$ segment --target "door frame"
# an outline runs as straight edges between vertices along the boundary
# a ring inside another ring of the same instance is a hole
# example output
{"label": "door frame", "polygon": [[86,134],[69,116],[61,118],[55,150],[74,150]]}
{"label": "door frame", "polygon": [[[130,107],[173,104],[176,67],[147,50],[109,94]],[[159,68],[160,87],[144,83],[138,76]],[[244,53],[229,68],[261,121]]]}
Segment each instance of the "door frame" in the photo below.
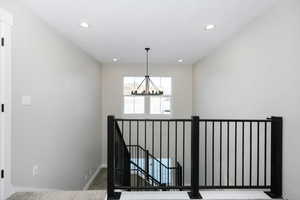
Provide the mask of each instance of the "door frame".
{"label": "door frame", "polygon": [[[0,99],[0,103],[4,105],[4,112],[0,109],[0,120],[4,120],[4,125],[0,131],[1,142],[0,146],[1,150],[1,163],[0,170],[4,169],[4,177],[0,183],[1,190],[0,191],[0,199],[6,199],[13,192],[12,188],[11,179],[11,101],[11,40],[11,31],[13,24],[13,19],[12,15],[8,12],[1,8],[0,9],[0,27],[1,25],[0,34],[1,43],[0,46],[0,56],[3,57],[0,61],[0,69],[1,71],[0,76],[0,81],[2,81],[0,90],[1,94]],[[4,38],[4,46],[2,46],[2,38]],[[0,172],[0,179],[1,177],[1,170]]]}

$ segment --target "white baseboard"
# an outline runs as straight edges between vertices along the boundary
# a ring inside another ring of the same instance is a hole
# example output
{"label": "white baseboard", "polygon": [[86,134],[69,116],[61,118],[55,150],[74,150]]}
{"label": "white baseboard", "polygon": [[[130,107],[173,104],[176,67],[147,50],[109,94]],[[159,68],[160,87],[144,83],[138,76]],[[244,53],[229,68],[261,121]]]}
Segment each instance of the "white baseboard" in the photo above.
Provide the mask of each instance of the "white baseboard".
{"label": "white baseboard", "polygon": [[101,164],[96,170],[85,185],[83,189],[84,190],[88,190],[88,189],[93,181],[96,177],[100,171],[101,169],[106,168],[107,168],[107,165],[105,164]]}
{"label": "white baseboard", "polygon": [[18,192],[40,192],[55,191],[63,191],[59,189],[43,188],[39,188],[27,187],[17,186],[13,186],[13,193]]}
{"label": "white baseboard", "polygon": [[[12,186],[11,192],[10,193],[12,194],[18,192],[39,192],[56,191],[63,191],[59,189],[47,188],[38,188],[32,187],[16,186]],[[107,165],[105,164],[101,164],[96,170],[88,181],[85,185],[83,189],[83,190],[87,190],[88,189],[90,185],[96,177],[98,173],[99,173],[101,169],[106,168],[107,168]]]}

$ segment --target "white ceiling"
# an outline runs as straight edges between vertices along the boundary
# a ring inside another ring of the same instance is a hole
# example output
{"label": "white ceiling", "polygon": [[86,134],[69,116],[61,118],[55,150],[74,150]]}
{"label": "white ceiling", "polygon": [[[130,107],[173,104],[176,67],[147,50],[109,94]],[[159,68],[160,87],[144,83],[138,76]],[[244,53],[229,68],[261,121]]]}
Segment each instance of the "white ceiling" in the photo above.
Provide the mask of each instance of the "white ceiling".
{"label": "white ceiling", "polygon": [[[184,59],[184,64],[193,64],[223,41],[239,30],[248,23],[255,17],[261,14],[273,4],[276,0],[22,0],[37,14],[87,52],[102,62],[107,63],[111,63],[113,58],[119,58],[119,63],[139,63],[145,61],[144,47],[148,46],[152,49],[150,58],[152,63],[177,63],[178,58]],[[216,28],[211,31],[204,31],[205,24],[215,24]],[[89,23],[90,27],[86,29],[81,28],[79,25],[81,21],[85,21]]]}

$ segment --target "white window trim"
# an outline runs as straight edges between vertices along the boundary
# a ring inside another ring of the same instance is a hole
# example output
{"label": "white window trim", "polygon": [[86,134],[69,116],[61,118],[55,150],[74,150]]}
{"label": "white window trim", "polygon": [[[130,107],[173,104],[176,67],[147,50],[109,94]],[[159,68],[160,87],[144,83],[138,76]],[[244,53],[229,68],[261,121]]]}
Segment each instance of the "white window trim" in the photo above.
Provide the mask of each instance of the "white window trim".
{"label": "white window trim", "polygon": [[[149,111],[148,112],[149,115],[157,115],[168,116],[172,115],[172,106],[173,96],[171,95],[163,95],[158,97],[163,97],[170,98],[170,113],[168,114],[163,114],[159,113],[159,114],[154,113],[150,113],[151,111],[151,106],[150,97],[148,97],[149,102],[148,107]],[[171,93],[172,95],[172,90]],[[161,108],[161,103],[160,106]]]}
{"label": "white window trim", "polygon": [[[139,113],[141,114],[135,113],[125,113],[125,105],[124,107],[125,103],[125,97],[132,97],[132,95],[124,95],[123,93],[123,109],[122,107],[123,111],[123,114],[128,115],[132,115],[136,114],[137,115],[141,115],[146,113],[146,106],[147,108],[145,101],[144,104],[144,113]],[[134,109],[135,111],[135,106]],[[146,102],[146,99],[145,100]]]}
{"label": "white window trim", "polygon": [[[131,113],[124,113],[125,109],[124,105],[125,105],[124,97],[127,96],[131,96],[129,95],[123,95],[122,112],[122,117],[125,118],[129,118],[146,119],[144,118],[151,119],[167,119],[172,118],[173,114],[173,110],[172,107],[173,103],[173,98],[174,97],[170,96],[171,101],[170,104],[170,110],[171,110],[170,114],[150,114],[150,99],[149,97],[145,97],[145,101],[144,106],[145,106],[144,111],[146,112],[141,114]],[[147,101],[149,102],[147,105]]]}

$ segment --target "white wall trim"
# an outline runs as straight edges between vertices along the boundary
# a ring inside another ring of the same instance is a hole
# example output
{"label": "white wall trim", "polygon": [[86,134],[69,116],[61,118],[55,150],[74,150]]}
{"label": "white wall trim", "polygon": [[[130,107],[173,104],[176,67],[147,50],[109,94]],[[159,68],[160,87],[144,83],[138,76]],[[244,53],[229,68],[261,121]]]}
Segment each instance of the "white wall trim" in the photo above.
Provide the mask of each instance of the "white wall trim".
{"label": "white wall trim", "polygon": [[20,192],[41,192],[46,191],[44,192],[49,191],[63,191],[59,189],[43,188],[39,188],[29,187],[17,186],[13,186],[13,193]]}
{"label": "white wall trim", "polygon": [[5,39],[5,43],[4,47],[1,47],[0,54],[1,52],[0,65],[0,80],[2,81],[0,91],[0,99],[1,103],[5,104],[5,112],[1,114],[0,119],[3,123],[2,129],[0,131],[1,142],[0,146],[1,150],[1,169],[4,169],[5,177],[1,182],[1,191],[0,198],[7,198],[13,191],[11,183],[11,27],[13,24],[13,19],[12,15],[8,12],[0,8],[0,35]]}
{"label": "white wall trim", "polygon": [[107,168],[107,165],[105,164],[101,164],[95,171],[88,181],[83,188],[83,190],[88,190],[88,189],[93,181],[101,170],[101,169],[106,168]]}
{"label": "white wall trim", "polygon": [[[61,189],[45,188],[26,187],[21,186],[13,186],[12,192],[11,194],[18,192],[45,192],[50,191],[48,192],[55,191],[62,191]],[[98,174],[101,170],[102,169],[107,168],[107,166],[106,164],[103,164],[99,165],[95,172],[93,174],[83,188],[83,190],[88,190],[89,187]]]}

